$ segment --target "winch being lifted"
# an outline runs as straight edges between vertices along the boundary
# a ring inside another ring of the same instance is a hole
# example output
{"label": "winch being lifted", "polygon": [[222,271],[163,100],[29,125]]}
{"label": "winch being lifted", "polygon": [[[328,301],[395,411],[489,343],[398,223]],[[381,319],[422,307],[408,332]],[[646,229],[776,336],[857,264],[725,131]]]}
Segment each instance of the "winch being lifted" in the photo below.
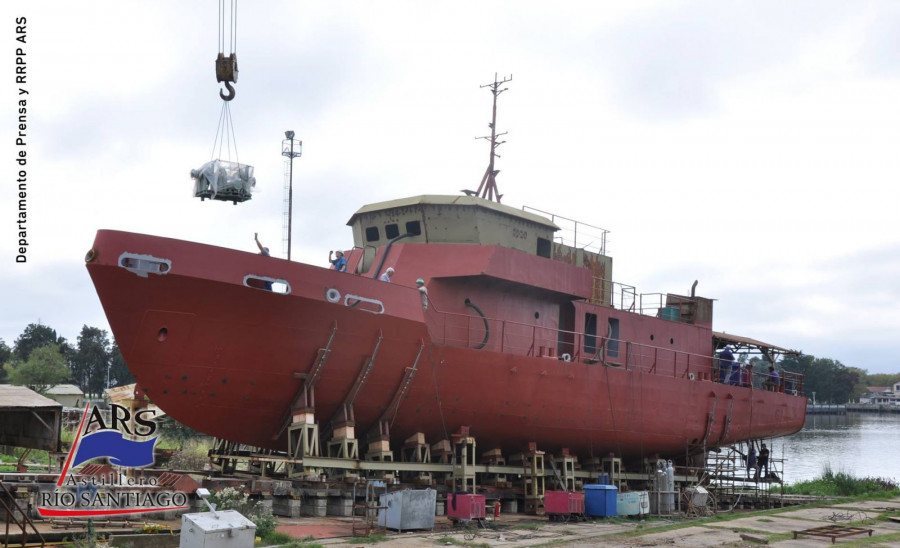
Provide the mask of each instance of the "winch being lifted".
{"label": "winch being lifted", "polygon": [[[231,0],[229,8],[229,54],[225,56],[225,0],[219,0],[219,27],[218,44],[219,50],[216,62],[216,74],[217,82],[224,82],[227,94],[220,90],[219,94],[223,102],[211,160],[199,168],[190,171],[194,184],[194,195],[202,200],[209,199],[224,201],[230,201],[235,204],[251,199],[256,183],[252,166],[239,163],[230,110],[230,101],[234,99],[235,93],[232,83],[236,83],[238,74],[236,55],[236,0]],[[234,161],[230,158],[234,151]]]}

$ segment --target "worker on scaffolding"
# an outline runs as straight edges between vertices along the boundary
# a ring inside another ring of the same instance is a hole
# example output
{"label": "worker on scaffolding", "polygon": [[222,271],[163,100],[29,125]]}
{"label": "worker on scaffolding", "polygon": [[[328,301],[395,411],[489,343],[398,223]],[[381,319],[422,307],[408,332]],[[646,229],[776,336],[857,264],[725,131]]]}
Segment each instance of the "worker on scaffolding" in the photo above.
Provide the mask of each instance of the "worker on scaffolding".
{"label": "worker on scaffolding", "polygon": [[751,470],[753,470],[755,476],[757,473],[756,469],[757,465],[757,455],[752,441],[750,444],[749,451],[747,457],[747,478],[749,479],[751,476]]}
{"label": "worker on scaffolding", "polygon": [[763,480],[769,476],[769,458],[770,452],[765,443],[762,442],[756,464],[756,472],[754,480],[759,481],[760,473],[764,468]]}

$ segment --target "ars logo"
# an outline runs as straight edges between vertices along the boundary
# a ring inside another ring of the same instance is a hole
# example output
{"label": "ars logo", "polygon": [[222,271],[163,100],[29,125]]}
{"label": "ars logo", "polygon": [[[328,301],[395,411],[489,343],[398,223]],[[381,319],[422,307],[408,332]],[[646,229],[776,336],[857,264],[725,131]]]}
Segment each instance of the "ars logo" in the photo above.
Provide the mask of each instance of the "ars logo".
{"label": "ars logo", "polygon": [[[66,465],[60,478],[61,482],[69,466],[76,467],[82,463],[96,458],[107,457],[112,465],[128,467],[141,467],[153,464],[154,460],[153,450],[158,437],[151,437],[156,430],[156,422],[147,419],[145,415],[154,415],[157,411],[145,409],[134,414],[134,433],[129,426],[131,419],[131,411],[123,406],[111,403],[111,424],[106,425],[102,414],[96,405],[91,406],[90,418],[84,428],[80,428],[69,454]],[[147,438],[141,441],[124,438],[124,434],[133,435],[138,438]],[[82,425],[87,417],[87,408],[82,419]],[[81,437],[82,431],[91,432]]]}
{"label": "ars logo", "polygon": [[[37,509],[43,517],[71,517],[137,513],[185,508],[164,503],[158,504],[159,500],[150,500],[139,493],[131,493],[121,489],[122,483],[112,480],[110,487],[120,488],[113,493],[106,493],[106,503],[117,508],[88,509],[84,507],[96,503],[98,487],[96,479],[79,477],[69,471],[81,464],[97,458],[107,458],[110,464],[125,468],[138,468],[154,464],[154,447],[158,437],[154,435],[158,427],[153,418],[157,410],[145,409],[133,413],[128,408],[111,403],[109,418],[105,418],[98,406],[88,404],[81,419],[78,430],[57,483],[57,492],[47,495]],[[67,492],[58,489],[78,487],[77,493]],[[140,484],[155,486],[155,477],[145,484],[142,477]],[[128,478],[127,486],[135,485],[133,478]],[[176,502],[170,498],[167,502]]]}

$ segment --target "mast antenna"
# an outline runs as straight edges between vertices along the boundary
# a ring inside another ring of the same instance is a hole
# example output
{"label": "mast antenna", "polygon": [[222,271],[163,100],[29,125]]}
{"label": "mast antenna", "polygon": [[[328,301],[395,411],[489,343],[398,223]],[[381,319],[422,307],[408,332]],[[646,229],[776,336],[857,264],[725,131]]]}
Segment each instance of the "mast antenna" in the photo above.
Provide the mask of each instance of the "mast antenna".
{"label": "mast antenna", "polygon": [[496,201],[500,204],[502,196],[499,192],[496,182],[496,176],[500,171],[495,168],[495,158],[501,157],[496,153],[496,149],[506,141],[498,141],[497,138],[507,134],[507,132],[500,133],[496,133],[497,102],[497,97],[509,88],[501,88],[502,85],[512,80],[512,74],[502,80],[498,81],[497,73],[495,73],[495,78],[493,83],[480,86],[482,88],[489,88],[493,96],[492,122],[488,125],[491,129],[491,136],[476,137],[479,139],[489,139],[491,144],[489,164],[478,188],[476,192],[468,191],[463,191],[468,195],[476,195],[484,199],[492,200],[496,197]]}

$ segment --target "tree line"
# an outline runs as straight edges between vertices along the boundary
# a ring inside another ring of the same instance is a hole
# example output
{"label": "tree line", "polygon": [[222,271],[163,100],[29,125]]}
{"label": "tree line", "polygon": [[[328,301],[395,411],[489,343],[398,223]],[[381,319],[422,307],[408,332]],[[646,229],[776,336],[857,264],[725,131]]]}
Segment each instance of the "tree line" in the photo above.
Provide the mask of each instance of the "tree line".
{"label": "tree line", "polygon": [[106,330],[84,325],[74,346],[49,326],[31,323],[10,346],[0,337],[0,382],[28,386],[41,393],[58,384],[69,383],[76,385],[89,397],[99,397],[106,388],[134,383],[134,378],[128,369],[115,340],[111,340]]}
{"label": "tree line", "polygon": [[[803,392],[812,402],[814,393],[816,403],[827,404],[844,404],[858,401],[868,390],[872,386],[891,386],[900,380],[900,374],[870,374],[864,369],[846,366],[839,361],[827,358],[818,358],[812,355],[803,355],[799,356],[785,356],[777,363],[778,369],[803,375]],[[761,375],[768,375],[769,360],[757,357],[747,359],[747,355],[742,355],[740,361],[749,361],[755,372]]]}

